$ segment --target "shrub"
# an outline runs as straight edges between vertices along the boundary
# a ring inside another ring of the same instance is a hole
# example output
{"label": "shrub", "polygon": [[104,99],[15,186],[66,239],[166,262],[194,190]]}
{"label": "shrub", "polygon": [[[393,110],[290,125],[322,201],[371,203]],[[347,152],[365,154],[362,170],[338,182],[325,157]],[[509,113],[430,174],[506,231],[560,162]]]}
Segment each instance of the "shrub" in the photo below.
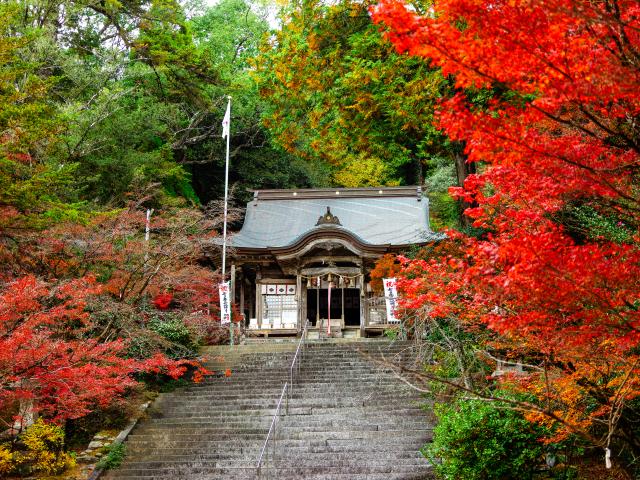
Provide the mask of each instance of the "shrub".
{"label": "shrub", "polygon": [[32,474],[36,473],[51,474],[58,474],[76,465],[75,459],[69,454],[64,451],[64,434],[63,429],[55,425],[45,423],[41,418],[19,436],[19,444],[23,445],[25,449],[13,452],[5,447],[0,447],[0,473],[7,474],[13,473],[18,474]]}
{"label": "shrub", "polygon": [[191,332],[180,318],[171,317],[169,318],[153,318],[148,324],[148,328],[161,336],[170,342],[183,346],[189,349],[193,349],[195,346],[191,336]]}
{"label": "shrub", "polygon": [[13,455],[9,450],[4,447],[0,446],[0,474],[6,474],[10,473],[13,468]]}
{"label": "shrub", "polygon": [[541,468],[547,448],[538,440],[544,433],[541,428],[526,421],[520,413],[493,402],[460,399],[452,404],[438,404],[435,409],[439,422],[435,428],[433,443],[425,447],[424,453],[435,465],[436,472],[444,479],[484,480],[517,478],[521,480],[531,479],[536,471]]}
{"label": "shrub", "polygon": [[193,358],[197,356],[197,342],[194,334],[185,323],[178,312],[168,312],[152,311],[147,313],[147,319],[146,329],[139,329],[136,336],[132,336],[129,340],[128,355],[133,358],[150,358],[159,351],[163,352],[167,357],[174,359]]}
{"label": "shrub", "polygon": [[117,443],[106,447],[107,454],[100,460],[97,466],[99,468],[105,469],[105,470],[117,468],[121,465],[126,455],[126,448],[125,444],[121,443]]}
{"label": "shrub", "polygon": [[167,310],[170,306],[173,300],[173,294],[165,292],[160,294],[156,295],[152,302],[159,310]]}

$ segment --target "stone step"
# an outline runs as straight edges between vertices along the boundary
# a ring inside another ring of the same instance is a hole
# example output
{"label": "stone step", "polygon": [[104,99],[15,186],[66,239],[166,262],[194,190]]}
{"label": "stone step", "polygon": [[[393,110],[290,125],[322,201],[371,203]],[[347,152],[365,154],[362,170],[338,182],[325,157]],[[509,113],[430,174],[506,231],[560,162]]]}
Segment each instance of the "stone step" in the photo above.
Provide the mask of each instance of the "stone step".
{"label": "stone step", "polygon": [[[363,365],[368,362],[372,368],[383,365],[385,361],[397,361],[409,363],[414,362],[414,356],[409,352],[396,352],[392,351],[384,352],[345,351],[332,353],[328,352],[308,352],[302,357],[297,357],[297,363],[302,366],[306,366],[318,364],[323,365],[327,365],[345,362],[346,364]],[[225,367],[234,368],[239,371],[248,371],[258,367],[264,368],[271,371],[280,367],[289,368],[293,361],[294,355],[277,357],[259,356],[252,358],[218,360],[205,357],[201,357],[201,363],[215,367]]]}
{"label": "stone step", "polygon": [[[322,398],[306,403],[298,396],[289,399],[289,408],[299,408],[303,405],[308,408],[348,408],[363,407],[370,410],[396,409],[399,403],[404,403],[406,407],[428,405],[423,399],[417,399],[412,396],[398,396],[391,398],[384,398],[376,397],[364,398],[360,396],[339,398],[331,397]],[[249,410],[272,411],[275,407],[273,399],[260,401],[238,398],[235,402],[231,400],[226,401],[200,402],[185,402],[184,407],[176,402],[164,404],[162,410],[154,410],[151,414],[152,418],[161,417],[166,417],[178,412],[200,412],[207,414],[214,412],[245,412]]]}
{"label": "stone step", "polygon": [[[357,439],[345,435],[346,438],[330,438],[321,440],[319,437],[312,440],[303,438],[291,438],[278,440],[278,451],[281,452],[288,449],[298,448],[301,459],[307,454],[322,452],[377,452],[379,456],[381,452],[408,451],[420,450],[426,442],[430,441],[430,437],[425,435],[407,436],[398,437],[393,439],[386,438],[369,438]],[[127,451],[130,455],[143,454],[157,454],[161,451],[167,453],[176,453],[182,451],[190,451],[195,453],[212,452],[229,449],[236,450],[243,453],[250,452],[252,457],[258,458],[258,455],[264,444],[265,436],[251,438],[234,438],[203,442],[195,442],[149,438],[147,441],[134,441],[127,447]]]}
{"label": "stone step", "polygon": [[[376,428],[380,429],[393,426],[405,428],[415,425],[426,430],[430,429],[425,424],[426,417],[421,416],[407,417],[401,420],[381,417],[371,418],[357,418],[336,415],[332,417],[309,417],[303,416],[296,418],[292,416],[283,416],[277,424],[285,428],[292,428],[312,426],[319,431],[336,427],[355,430],[363,428],[371,430]],[[273,417],[265,416],[248,421],[241,418],[235,421],[228,420],[224,422],[216,421],[199,422],[195,421],[157,421],[149,422],[135,430],[133,434],[149,431],[165,431],[169,433],[182,431],[186,432],[211,431],[218,431],[225,429],[268,428]]]}
{"label": "stone step", "polygon": [[[297,401],[289,402],[288,415],[312,415],[335,414],[337,410],[345,414],[354,414],[366,416],[386,416],[390,410],[397,414],[424,414],[423,410],[420,407],[402,403],[391,406],[389,410],[382,411],[378,409],[358,404],[357,406],[299,406],[302,402]],[[182,412],[184,418],[197,417],[205,418],[218,416],[223,417],[229,417],[234,411],[238,415],[248,416],[255,415],[275,414],[276,405],[274,403],[271,408],[248,408],[252,405],[240,405],[232,410],[220,409],[214,412],[206,414],[200,410],[196,409],[190,411],[186,410]],[[286,404],[283,399],[283,408]]]}
{"label": "stone step", "polygon": [[[298,357],[329,355],[342,355],[355,352],[361,353],[365,355],[410,354],[415,352],[414,346],[395,346],[347,344],[339,347],[308,345],[300,350]],[[293,359],[298,346],[294,348],[285,348],[278,351],[248,351],[239,347],[240,351],[228,352],[230,351],[215,352],[206,348],[201,353],[202,358],[206,358],[213,362],[223,363],[232,361],[239,362],[250,362],[256,359],[270,359],[276,362],[282,361],[285,359]]]}
{"label": "stone step", "polygon": [[[396,425],[395,430],[391,424],[379,429],[336,429],[328,428],[320,430],[307,430],[299,428],[286,428],[282,425],[278,432],[287,435],[282,439],[304,439],[322,441],[341,439],[366,439],[387,441],[391,443],[398,438],[418,438],[427,437],[431,430],[416,428],[410,426]],[[239,437],[247,438],[251,436],[258,439],[264,437],[268,426],[264,429],[247,429],[241,430],[220,428],[216,435],[187,433],[183,434],[168,432],[150,432],[132,433],[129,438],[130,443],[160,440],[169,440],[176,443],[181,442],[208,442],[217,441],[218,437],[227,434],[229,439],[234,433]]]}
{"label": "stone step", "polygon": [[[341,391],[347,393],[351,392],[355,393],[364,392],[374,393],[378,389],[383,389],[405,391],[412,391],[411,387],[403,383],[402,384],[394,383],[394,378],[378,378],[378,379],[360,383],[355,379],[338,379],[334,381],[312,382],[306,382],[303,378],[296,381],[293,386],[294,390],[310,391],[309,393],[322,390],[331,391]],[[209,395],[218,393],[223,394],[235,394],[241,396],[251,393],[260,393],[267,389],[272,393],[281,391],[285,381],[278,384],[272,383],[264,383],[246,384],[241,382],[225,383],[213,386],[209,385],[182,391],[182,397],[196,396]],[[176,394],[172,396],[177,396],[181,394]]]}
{"label": "stone step", "polygon": [[[292,394],[288,398],[288,414],[279,418],[277,433],[277,449],[280,455],[277,471],[270,466],[262,471],[280,480],[299,479],[328,480],[404,480],[433,479],[432,469],[418,451],[430,440],[432,433],[428,415],[424,408],[428,401],[394,376],[391,369],[381,364],[383,358],[409,364],[412,359],[409,344],[378,341],[338,342],[326,341],[309,344],[301,357]],[[284,383],[289,380],[290,366],[297,343],[258,345],[235,347],[213,347],[204,350],[210,357],[206,364],[216,372],[231,368],[231,376],[214,375],[199,384],[161,395],[150,410],[150,417],[135,429],[127,440],[127,457],[121,468],[107,474],[106,479],[203,479],[256,479],[256,465]]]}
{"label": "stone step", "polygon": [[270,480],[274,479],[281,480],[299,480],[303,479],[308,480],[432,480],[435,478],[430,468],[422,472],[400,473],[383,473],[379,474],[365,473],[338,473],[334,472],[330,473],[307,472],[303,473],[297,471],[285,470],[264,469],[261,476],[257,476],[255,468],[248,468],[229,472],[228,470],[223,474],[218,473],[212,474],[202,474],[195,477],[189,474],[180,476],[175,474],[163,475],[165,476],[155,474],[145,475],[132,475],[122,474],[117,471],[108,474],[106,478],[116,478],[126,480],[153,480],[157,479],[180,480],[215,480],[226,478],[237,480],[254,480],[259,479]]}
{"label": "stone step", "polygon": [[[373,366],[379,362],[385,360],[398,360],[410,362],[415,359],[413,352],[403,351],[376,351],[346,350],[334,352],[306,351],[302,356],[297,357],[297,361],[301,364],[327,363],[331,362],[342,361],[362,364],[374,360]],[[261,366],[265,368],[272,369],[279,367],[279,366],[288,367],[292,364],[294,357],[293,353],[289,355],[273,356],[263,355],[251,357],[218,359],[207,357],[200,357],[202,362],[214,366],[231,366],[235,365],[238,369],[247,370],[257,366]]]}
{"label": "stone step", "polygon": [[[144,456],[144,462],[175,462],[210,461],[239,458],[243,452],[237,450],[226,449],[215,452],[199,453],[194,453],[190,450],[182,450],[176,453],[149,454]],[[308,453],[315,459],[325,458],[329,463],[336,461],[349,460],[356,460],[358,461],[370,459],[372,455],[380,457],[378,451],[330,452],[318,450]],[[425,459],[418,450],[404,450],[392,452],[394,460],[411,459],[417,459],[424,463]],[[300,452],[300,447],[290,447],[280,452],[278,458],[283,458],[297,459]],[[251,449],[243,449],[252,454],[251,459],[255,461],[255,450]]]}
{"label": "stone step", "polygon": [[[142,477],[152,476],[155,478],[167,476],[174,476],[197,475],[199,479],[204,475],[214,475],[255,474],[255,468],[249,467],[196,467],[190,466],[153,469],[145,468],[131,468],[127,466],[114,472],[114,478],[122,478],[122,476],[131,476]],[[377,465],[346,465],[354,474],[390,474],[413,473],[418,469],[424,470],[426,474],[431,468],[428,464],[423,466],[388,464],[381,464]],[[297,475],[301,478],[308,478],[308,475],[321,474],[335,474],[344,473],[345,465],[323,465],[312,467],[286,467],[278,469],[278,479],[284,476]]]}
{"label": "stone step", "polygon": [[[156,404],[156,408],[162,404],[162,408],[183,407],[205,408],[210,407],[218,408],[219,405],[233,404],[237,405],[248,404],[269,406],[274,404],[274,399],[272,394],[262,392],[254,394],[250,397],[246,397],[235,394],[212,394],[211,398],[201,397],[194,397],[188,398],[176,396],[162,398]],[[415,399],[422,402],[427,402],[424,398],[417,396],[413,390],[393,390],[369,393],[366,397],[361,396],[351,397],[337,397],[333,395],[317,395],[312,399],[302,398],[294,386],[294,401],[304,400],[305,405],[313,406],[332,405],[340,406],[357,405],[367,401],[373,401],[396,403],[398,399],[409,401]]]}
{"label": "stone step", "polygon": [[[375,452],[371,452],[367,455],[360,454],[356,457],[350,456],[344,453],[336,454],[327,453],[312,455],[301,459],[297,456],[277,455],[278,465],[293,467],[321,467],[327,464],[333,466],[346,465],[355,466],[364,464],[369,467],[387,467],[391,465],[401,465],[406,467],[411,465],[428,466],[428,462],[424,457],[420,457],[416,454],[410,457],[392,455],[383,459]],[[213,468],[237,467],[251,465],[251,462],[238,458],[231,458],[200,460],[191,459],[178,461],[174,459],[131,461],[126,466],[131,469],[140,469],[157,470],[189,467],[206,469]]]}
{"label": "stone step", "polygon": [[[365,376],[375,374],[377,375],[385,373],[389,374],[393,371],[391,367],[379,367],[352,362],[347,365],[337,362],[328,362],[325,364],[312,367],[306,365],[298,370],[297,368],[294,373],[304,373],[308,378],[332,376],[338,378],[356,377],[360,375]],[[253,371],[245,371],[230,368],[230,377],[222,377],[223,382],[232,382],[239,378],[253,378],[256,374],[255,370],[260,370],[261,366],[256,366]],[[282,368],[280,372],[263,372],[258,380],[280,380],[287,377],[291,370],[287,367]],[[213,375],[205,378],[204,384],[219,382],[221,377]]]}
{"label": "stone step", "polygon": [[[306,452],[376,452],[380,453],[380,447],[385,447],[385,451],[417,451],[430,439],[430,435],[423,434],[389,437],[392,432],[385,432],[386,436],[360,438],[352,437],[347,434],[343,435],[344,438],[323,438],[319,436],[309,436],[307,431],[307,438],[278,438],[278,448],[282,451],[295,449]],[[244,451],[260,451],[264,445],[265,435],[253,435],[237,436],[222,436],[209,440],[195,443],[187,440],[170,440],[151,437],[133,439],[128,445],[127,449],[128,453],[143,452],[150,454],[156,454],[161,451],[171,453],[186,451],[199,452],[214,452],[238,449]]]}

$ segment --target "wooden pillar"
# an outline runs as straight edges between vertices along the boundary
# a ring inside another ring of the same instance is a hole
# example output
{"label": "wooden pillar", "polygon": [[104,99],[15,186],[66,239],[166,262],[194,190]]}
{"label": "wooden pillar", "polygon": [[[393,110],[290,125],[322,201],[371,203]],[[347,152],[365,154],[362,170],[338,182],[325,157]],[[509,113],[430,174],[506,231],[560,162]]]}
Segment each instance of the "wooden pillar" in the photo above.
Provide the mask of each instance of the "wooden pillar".
{"label": "wooden pillar", "polygon": [[319,329],[321,327],[320,324],[320,291],[321,281],[320,281],[318,286],[316,289],[316,302],[317,306],[316,311],[316,325]]}
{"label": "wooden pillar", "polygon": [[245,281],[243,276],[242,278],[240,278],[239,292],[240,296],[240,311],[243,316],[245,315]]}
{"label": "wooden pillar", "polygon": [[[367,307],[367,297],[366,292],[365,277],[362,272],[359,277],[360,287],[361,314],[361,336],[364,337],[366,332],[365,333],[365,328],[368,324],[369,309]],[[363,268],[361,271],[363,271],[364,267]]]}
{"label": "wooden pillar", "polygon": [[[249,291],[249,298],[250,308],[249,313],[251,316],[251,318],[258,318],[257,311],[258,310],[256,306],[256,289],[254,288],[250,290]],[[248,285],[251,286],[251,284]]]}
{"label": "wooden pillar", "polygon": [[344,282],[341,288],[341,318],[342,328],[345,328],[345,300],[345,295]]}
{"label": "wooden pillar", "polygon": [[262,313],[261,290],[261,286],[260,284],[256,282],[255,295],[255,300],[256,312],[255,312],[259,328],[262,328]]}
{"label": "wooden pillar", "polygon": [[297,313],[297,320],[296,324],[298,333],[300,333],[303,324],[302,319],[303,321],[303,317],[302,298],[303,298],[302,291],[302,281],[301,276],[299,272],[297,272],[296,277],[296,291]]}

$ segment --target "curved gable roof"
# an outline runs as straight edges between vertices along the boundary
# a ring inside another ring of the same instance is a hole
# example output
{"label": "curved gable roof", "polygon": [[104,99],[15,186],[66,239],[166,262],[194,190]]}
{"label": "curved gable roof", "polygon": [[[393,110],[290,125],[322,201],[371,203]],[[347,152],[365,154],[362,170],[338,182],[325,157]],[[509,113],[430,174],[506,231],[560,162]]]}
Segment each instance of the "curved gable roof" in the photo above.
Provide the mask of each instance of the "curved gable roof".
{"label": "curved gable roof", "polygon": [[[344,230],[368,245],[407,245],[441,239],[442,235],[431,231],[428,218],[428,199],[423,197],[417,187],[393,187],[391,188],[360,189],[271,190],[255,192],[253,201],[248,203],[243,227],[231,240],[230,245],[236,248],[280,248],[290,246],[298,242],[304,237],[315,232]],[[319,218],[327,213],[327,207],[339,219],[340,225],[316,225]]]}

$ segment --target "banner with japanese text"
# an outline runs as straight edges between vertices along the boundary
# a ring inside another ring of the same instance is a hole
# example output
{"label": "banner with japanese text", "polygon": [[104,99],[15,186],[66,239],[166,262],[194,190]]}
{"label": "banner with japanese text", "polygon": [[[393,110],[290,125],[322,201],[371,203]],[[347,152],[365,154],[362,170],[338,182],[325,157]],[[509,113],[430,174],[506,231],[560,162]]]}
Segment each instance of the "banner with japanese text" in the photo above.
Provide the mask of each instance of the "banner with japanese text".
{"label": "banner with japanese text", "polygon": [[227,282],[219,284],[220,312],[221,324],[227,324],[231,322],[231,313],[230,290],[230,282]]}
{"label": "banner with japanese text", "polygon": [[387,317],[387,323],[398,323],[401,321],[396,317],[396,313],[398,297],[396,285],[396,278],[385,278],[383,280],[384,294],[386,303]]}

